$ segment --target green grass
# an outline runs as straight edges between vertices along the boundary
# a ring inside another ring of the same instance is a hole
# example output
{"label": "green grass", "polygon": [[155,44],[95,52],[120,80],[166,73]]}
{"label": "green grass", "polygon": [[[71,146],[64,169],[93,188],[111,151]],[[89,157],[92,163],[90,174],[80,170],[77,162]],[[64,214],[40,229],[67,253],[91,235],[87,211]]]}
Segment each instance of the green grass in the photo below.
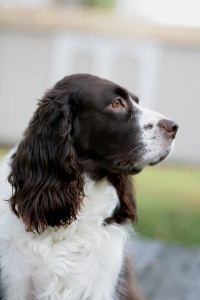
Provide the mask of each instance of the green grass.
{"label": "green grass", "polygon": [[1,161],[6,154],[8,153],[9,149],[7,148],[0,147],[0,163]]}
{"label": "green grass", "polygon": [[152,237],[161,238],[167,240],[167,241],[180,242],[187,244],[200,244],[200,172],[200,168],[191,168],[176,166],[160,166],[153,168],[147,168],[140,174],[135,177],[135,184],[138,207],[139,220],[135,228],[140,234]]}
{"label": "green grass", "polygon": [[85,5],[90,7],[94,7],[106,9],[110,10],[113,9],[115,4],[116,0],[84,0],[83,3]]}
{"label": "green grass", "polygon": [[[168,241],[179,242],[186,244],[200,244],[200,168],[194,168],[175,166],[161,165],[163,166],[151,167],[147,168],[133,179],[136,192],[138,208],[138,221],[135,227],[136,231],[141,235],[164,239]],[[0,148],[0,161],[9,149]]]}

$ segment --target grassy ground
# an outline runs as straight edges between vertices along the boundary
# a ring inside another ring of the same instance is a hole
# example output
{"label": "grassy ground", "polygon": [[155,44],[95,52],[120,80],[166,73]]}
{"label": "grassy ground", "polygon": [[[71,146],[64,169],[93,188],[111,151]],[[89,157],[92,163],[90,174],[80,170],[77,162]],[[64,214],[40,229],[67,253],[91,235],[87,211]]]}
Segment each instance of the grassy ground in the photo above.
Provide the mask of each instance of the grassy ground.
{"label": "grassy ground", "polygon": [[[164,164],[160,166],[146,168],[142,173],[137,175],[134,180],[138,206],[138,214],[139,218],[135,228],[139,233],[141,235],[165,239],[166,241],[181,242],[187,244],[200,244],[200,168],[191,168],[176,166],[168,166]],[[9,150],[0,148],[0,161],[5,154]]]}
{"label": "grassy ground", "polygon": [[3,157],[7,154],[8,150],[8,148],[4,148],[0,147],[0,161],[1,161]]}
{"label": "grassy ground", "polygon": [[200,244],[200,172],[200,168],[189,168],[177,166],[164,166],[151,167],[147,168],[140,174],[135,177],[135,183],[138,207],[138,211],[139,219],[135,229],[141,234],[152,237],[158,237],[169,241],[180,242],[188,244]]}

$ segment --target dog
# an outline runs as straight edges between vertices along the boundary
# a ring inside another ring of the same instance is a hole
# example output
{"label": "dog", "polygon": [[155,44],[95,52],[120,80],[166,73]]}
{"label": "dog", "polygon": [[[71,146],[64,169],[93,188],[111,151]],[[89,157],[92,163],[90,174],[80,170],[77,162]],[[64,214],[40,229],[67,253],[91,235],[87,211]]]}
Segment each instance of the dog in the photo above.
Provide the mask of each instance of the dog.
{"label": "dog", "polygon": [[130,175],[138,174],[145,166],[159,164],[170,153],[178,127],[176,123],[157,113],[140,106],[138,98],[124,88],[110,81],[88,74],[78,74],[65,77],[46,93],[40,101],[21,142],[7,156],[2,163],[0,174],[0,259],[2,298],[8,300],[64,300],[90,300],[139,299],[135,292],[127,263],[128,259],[124,251],[127,238],[126,219],[137,220],[136,204]]}

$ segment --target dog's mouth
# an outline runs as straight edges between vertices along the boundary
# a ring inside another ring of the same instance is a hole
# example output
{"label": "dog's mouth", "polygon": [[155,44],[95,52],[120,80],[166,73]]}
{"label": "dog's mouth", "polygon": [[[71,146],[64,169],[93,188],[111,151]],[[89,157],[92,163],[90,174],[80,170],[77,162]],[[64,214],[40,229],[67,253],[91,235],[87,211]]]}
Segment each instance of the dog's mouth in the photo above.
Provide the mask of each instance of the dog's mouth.
{"label": "dog's mouth", "polygon": [[148,155],[148,150],[140,160],[139,162],[134,165],[136,166],[134,166],[136,170],[141,170],[146,166],[154,166],[160,163],[168,157],[168,156],[171,152],[174,143],[170,143],[170,146],[169,144],[164,147],[164,150],[162,146],[162,150],[153,152],[152,150]]}
{"label": "dog's mouth", "polygon": [[149,163],[149,166],[154,166],[162,162],[169,154],[171,150],[172,149],[168,149],[165,153],[166,154],[161,155],[160,158],[154,161]]}
{"label": "dog's mouth", "polygon": [[167,158],[172,151],[172,150],[174,147],[174,141],[172,141],[169,146],[165,148],[159,156],[150,161],[148,165],[150,166],[154,166],[160,163]]}

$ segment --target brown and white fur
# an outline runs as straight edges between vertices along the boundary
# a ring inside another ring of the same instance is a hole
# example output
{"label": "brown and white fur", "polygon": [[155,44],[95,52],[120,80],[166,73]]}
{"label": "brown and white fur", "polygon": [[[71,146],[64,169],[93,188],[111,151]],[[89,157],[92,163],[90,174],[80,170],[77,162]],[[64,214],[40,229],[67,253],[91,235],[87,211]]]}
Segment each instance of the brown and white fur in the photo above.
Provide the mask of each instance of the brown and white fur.
{"label": "brown and white fur", "polygon": [[124,252],[127,235],[124,225],[127,219],[136,220],[136,205],[130,175],[135,175],[148,165],[154,165],[160,162],[169,154],[178,128],[177,124],[152,111],[140,107],[137,97],[115,83],[87,74],[78,74],[65,77],[49,90],[39,102],[38,107],[19,145],[10,152],[3,162],[0,171],[0,262],[2,298],[8,300],[23,300],[27,299],[48,300],[92,300],[139,299],[135,291],[130,270],[126,268],[128,259]]}

